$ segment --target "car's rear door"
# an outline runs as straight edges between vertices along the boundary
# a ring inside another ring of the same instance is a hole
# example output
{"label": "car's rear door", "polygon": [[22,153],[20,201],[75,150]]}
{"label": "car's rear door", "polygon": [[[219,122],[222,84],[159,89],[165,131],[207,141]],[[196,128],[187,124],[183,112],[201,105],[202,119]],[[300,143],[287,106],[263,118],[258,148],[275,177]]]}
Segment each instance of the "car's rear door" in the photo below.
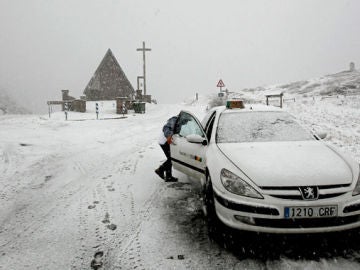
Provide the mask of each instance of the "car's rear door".
{"label": "car's rear door", "polygon": [[[195,178],[202,178],[205,174],[205,154],[207,141],[205,133],[200,123],[196,117],[192,114],[188,112],[181,111],[175,126],[173,137],[173,141],[170,146],[171,152],[172,163],[175,169]],[[185,138],[190,135],[198,135],[202,137],[204,143],[191,143]]]}

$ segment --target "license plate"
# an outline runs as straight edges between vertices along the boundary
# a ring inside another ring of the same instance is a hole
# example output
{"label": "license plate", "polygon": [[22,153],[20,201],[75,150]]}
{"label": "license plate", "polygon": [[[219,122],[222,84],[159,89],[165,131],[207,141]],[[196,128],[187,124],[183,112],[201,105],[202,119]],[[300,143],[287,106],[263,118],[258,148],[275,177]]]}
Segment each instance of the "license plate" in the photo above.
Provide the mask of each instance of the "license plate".
{"label": "license plate", "polygon": [[284,212],[284,217],[287,218],[318,218],[333,217],[337,216],[338,212],[338,208],[335,204],[331,206],[326,206],[306,207],[285,207]]}

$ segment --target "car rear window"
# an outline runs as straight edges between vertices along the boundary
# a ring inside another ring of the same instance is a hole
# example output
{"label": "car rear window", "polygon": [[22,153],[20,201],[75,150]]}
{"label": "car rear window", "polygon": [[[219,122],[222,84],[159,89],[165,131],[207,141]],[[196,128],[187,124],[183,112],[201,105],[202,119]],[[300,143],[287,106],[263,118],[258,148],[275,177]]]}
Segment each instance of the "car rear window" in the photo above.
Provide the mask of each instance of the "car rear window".
{"label": "car rear window", "polygon": [[285,141],[294,141],[315,140],[312,134],[306,130],[296,122],[294,117],[285,112],[271,112],[268,111],[264,112],[221,113],[219,121],[216,139],[217,143],[230,143],[253,142]]}

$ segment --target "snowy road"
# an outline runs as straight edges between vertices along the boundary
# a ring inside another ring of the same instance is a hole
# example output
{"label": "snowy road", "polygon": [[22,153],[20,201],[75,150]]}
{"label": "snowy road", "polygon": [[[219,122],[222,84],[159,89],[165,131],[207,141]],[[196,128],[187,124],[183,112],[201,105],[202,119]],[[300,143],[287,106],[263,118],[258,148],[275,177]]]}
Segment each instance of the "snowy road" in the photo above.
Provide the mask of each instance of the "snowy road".
{"label": "snowy road", "polygon": [[126,119],[98,121],[65,122],[61,120],[48,121],[34,116],[1,118],[1,145],[2,161],[0,169],[2,173],[0,198],[2,202],[0,208],[1,217],[0,242],[0,268],[9,269],[88,269],[95,251],[104,251],[106,264],[111,263],[111,267],[121,264],[119,256],[139,230],[140,223],[149,215],[154,200],[164,187],[152,172],[163,157],[156,143],[162,123],[172,114],[179,111],[179,106],[167,106],[152,114],[130,116]]}
{"label": "snowy road", "polygon": [[[50,120],[33,116],[1,116],[0,121],[0,187],[0,269],[89,269],[96,252],[103,252],[104,269],[331,269],[358,269],[360,265],[359,236],[345,234],[298,237],[285,237],[249,234],[243,235],[235,233],[232,240],[226,243],[209,241],[206,225],[202,216],[198,184],[178,173],[180,182],[166,184],[152,172],[164,158],[163,154],[157,144],[158,135],[164,121],[182,108],[193,111],[198,115],[203,113],[203,107],[179,105],[152,105],[144,115],[130,115],[125,119],[94,121],[64,121],[60,113]],[[360,99],[341,102],[345,107],[339,107],[335,101],[328,101],[310,106],[306,102],[289,104],[287,109],[297,115],[307,125],[330,129],[329,140],[352,153],[360,161],[360,140],[358,107]]]}

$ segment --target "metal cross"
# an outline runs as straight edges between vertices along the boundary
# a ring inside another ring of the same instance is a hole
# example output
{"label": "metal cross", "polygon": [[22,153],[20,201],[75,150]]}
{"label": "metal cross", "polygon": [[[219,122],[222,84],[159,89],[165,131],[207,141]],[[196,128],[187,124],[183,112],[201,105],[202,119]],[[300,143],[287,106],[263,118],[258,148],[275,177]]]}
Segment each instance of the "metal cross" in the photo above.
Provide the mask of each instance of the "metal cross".
{"label": "metal cross", "polygon": [[147,51],[151,51],[151,49],[150,48],[146,48],[145,46],[145,42],[143,40],[143,44],[142,48],[137,48],[137,51],[142,51],[143,53],[143,72],[144,88],[144,95],[146,95],[146,69],[145,52]]}

